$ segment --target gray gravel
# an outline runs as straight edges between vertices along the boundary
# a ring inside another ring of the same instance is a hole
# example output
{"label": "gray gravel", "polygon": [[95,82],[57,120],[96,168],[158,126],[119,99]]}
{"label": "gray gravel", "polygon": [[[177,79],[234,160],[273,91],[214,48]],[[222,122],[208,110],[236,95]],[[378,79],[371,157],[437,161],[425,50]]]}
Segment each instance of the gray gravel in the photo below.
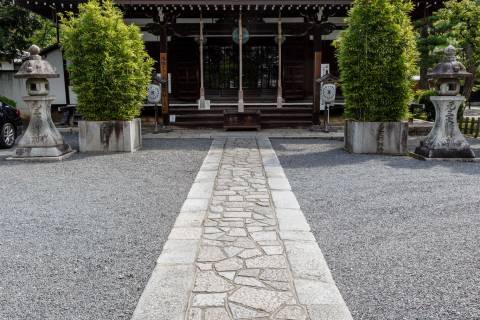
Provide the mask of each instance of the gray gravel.
{"label": "gray gravel", "polygon": [[[335,279],[355,319],[400,319],[404,320],[417,319],[467,320],[480,319],[480,163],[438,162],[425,162],[403,157],[394,157],[348,154],[341,149],[342,143],[338,141],[316,140],[271,140],[302,208],[326,257]],[[480,156],[480,144],[477,139],[475,150]]]}
{"label": "gray gravel", "polygon": [[[29,163],[7,162],[0,155],[0,319],[10,320],[23,319],[80,319],[129,319],[152,271],[173,223],[210,146],[210,140],[190,140],[156,139],[144,141],[144,150],[133,154],[93,155],[88,156],[77,154],[64,163]],[[76,136],[68,136],[68,140],[75,146]]]}

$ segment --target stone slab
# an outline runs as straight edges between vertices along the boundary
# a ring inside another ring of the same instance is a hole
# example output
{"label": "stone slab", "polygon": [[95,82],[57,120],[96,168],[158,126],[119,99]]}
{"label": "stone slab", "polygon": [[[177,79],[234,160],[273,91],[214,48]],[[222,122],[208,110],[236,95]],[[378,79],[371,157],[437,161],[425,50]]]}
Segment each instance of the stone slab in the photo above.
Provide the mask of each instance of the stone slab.
{"label": "stone slab", "polygon": [[294,279],[294,283],[298,296],[300,303],[307,306],[312,305],[344,305],[343,299],[338,289],[334,283],[329,283],[320,281],[312,280],[298,279]]}
{"label": "stone slab", "polygon": [[[300,209],[300,207],[296,198],[294,194],[290,191],[278,191],[272,190],[271,194],[273,199],[274,205],[276,208],[285,209]],[[282,171],[283,173],[283,168]]]}
{"label": "stone slab", "polygon": [[209,199],[197,199],[187,198],[187,199],[182,206],[181,211],[182,212],[192,212],[205,211],[208,209]]}
{"label": "stone slab", "polygon": [[210,182],[194,182],[187,197],[187,198],[192,199],[210,199],[211,195],[212,195],[214,182],[212,181]]}
{"label": "stone slab", "polygon": [[193,264],[195,260],[198,249],[199,244],[200,240],[168,240],[164,246],[161,254],[157,260],[157,264]]}
{"label": "stone slab", "polygon": [[18,157],[14,155],[11,156],[6,158],[6,160],[12,161],[16,161],[37,162],[46,162],[63,161],[69,158],[77,152],[76,150],[72,150],[68,152],[59,156],[55,156],[29,157]]}
{"label": "stone slab", "polygon": [[422,155],[415,153],[410,152],[408,155],[413,158],[418,160],[427,161],[431,161],[435,162],[436,161],[443,162],[447,161],[456,162],[480,162],[480,158],[432,158],[426,157]]}
{"label": "stone slab", "polygon": [[318,245],[314,242],[285,241],[284,243],[287,256],[291,266],[291,270],[293,274],[294,278],[309,279],[327,282],[334,283],[333,279],[325,259]]}
{"label": "stone slab", "polygon": [[202,224],[206,216],[206,211],[199,211],[195,212],[183,211],[178,215],[174,225],[174,227],[200,227]]}
{"label": "stone slab", "polygon": [[179,240],[196,240],[201,238],[202,232],[202,228],[198,227],[174,227],[170,233],[168,239]]}
{"label": "stone slab", "polygon": [[344,305],[330,305],[311,305],[307,306],[307,311],[311,319],[332,320],[353,320],[351,315],[345,307]]}
{"label": "stone slab", "polygon": [[288,179],[280,177],[273,177],[269,179],[268,178],[268,183],[271,190],[277,190],[290,191],[291,189],[290,182],[289,184]]}
{"label": "stone slab", "polygon": [[306,231],[310,231],[310,227],[306,219],[301,210],[297,209],[276,209],[280,230],[291,230]]}
{"label": "stone slab", "polygon": [[177,265],[175,266],[156,266],[141,296],[131,319],[132,320],[184,320],[186,309],[188,302],[188,293],[193,284],[193,280],[195,269],[194,265]]}

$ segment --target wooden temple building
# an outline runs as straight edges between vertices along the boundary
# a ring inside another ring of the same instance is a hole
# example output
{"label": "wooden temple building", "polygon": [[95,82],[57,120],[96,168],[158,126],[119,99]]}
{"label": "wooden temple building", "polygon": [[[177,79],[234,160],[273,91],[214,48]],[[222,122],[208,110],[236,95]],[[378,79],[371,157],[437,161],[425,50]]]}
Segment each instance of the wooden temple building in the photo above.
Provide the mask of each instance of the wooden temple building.
{"label": "wooden temple building", "polygon": [[[161,105],[164,122],[182,126],[219,127],[223,125],[223,115],[224,111],[259,112],[262,127],[288,127],[318,125],[321,112],[320,93],[318,79],[326,73],[338,76],[338,69],[333,42],[345,26],[345,16],[353,3],[349,0],[231,0],[116,0],[116,4],[123,10],[127,23],[135,23],[143,29],[146,50],[156,61],[155,68],[164,81]],[[64,11],[76,11],[81,0],[16,0],[15,3],[57,21],[57,13]],[[416,0],[413,15],[416,19],[426,16],[441,5],[441,1]],[[340,89],[334,107],[341,108],[343,104]]]}

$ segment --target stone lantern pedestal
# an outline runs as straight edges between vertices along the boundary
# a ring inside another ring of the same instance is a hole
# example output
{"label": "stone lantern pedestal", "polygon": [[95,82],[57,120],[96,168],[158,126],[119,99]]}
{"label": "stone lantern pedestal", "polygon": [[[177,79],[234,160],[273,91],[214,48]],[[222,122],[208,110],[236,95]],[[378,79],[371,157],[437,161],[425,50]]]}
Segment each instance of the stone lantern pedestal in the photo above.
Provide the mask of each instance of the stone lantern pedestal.
{"label": "stone lantern pedestal", "polygon": [[461,86],[460,80],[468,78],[473,75],[467,72],[464,66],[456,60],[456,49],[450,45],[445,50],[445,56],[443,61],[437,65],[432,71],[427,74],[431,85],[438,95],[429,97],[434,105],[436,114],[435,123],[431,131],[415,150],[414,156],[424,159],[474,159],[475,155],[470,146],[458,127],[457,116],[459,108],[464,101],[465,103],[465,97],[459,95]]}
{"label": "stone lantern pedestal", "polygon": [[436,117],[434,126],[429,134],[420,144],[416,149],[415,153],[426,158],[475,158],[475,154],[471,149],[469,144],[459,129],[457,119],[457,114],[460,106],[466,99],[462,96],[431,96],[431,100],[435,107]]}
{"label": "stone lantern pedestal", "polygon": [[48,78],[54,78],[58,76],[49,63],[41,58],[39,54],[40,50],[38,46],[31,46],[29,50],[31,57],[21,67],[19,71],[16,75],[17,78],[26,78],[27,93],[30,95],[23,98],[30,110],[30,121],[26,131],[19,141],[14,155],[7,160],[62,160],[72,155],[75,151],[71,149],[69,145],[65,143],[62,136],[56,128],[51,118],[51,104],[56,98],[48,95],[49,91],[49,85]]}

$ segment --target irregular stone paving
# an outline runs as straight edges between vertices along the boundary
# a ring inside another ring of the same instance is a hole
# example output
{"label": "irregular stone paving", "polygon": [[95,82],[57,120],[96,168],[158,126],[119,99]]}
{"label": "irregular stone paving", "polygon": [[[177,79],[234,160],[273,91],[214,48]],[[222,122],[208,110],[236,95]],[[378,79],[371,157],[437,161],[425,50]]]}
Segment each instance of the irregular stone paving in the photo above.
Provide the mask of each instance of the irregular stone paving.
{"label": "irregular stone paving", "polygon": [[229,138],[226,143],[206,218],[203,223],[203,230],[198,254],[196,258],[196,273],[186,316],[187,320],[268,319],[285,319],[300,320],[309,319],[305,307],[299,304],[295,291],[283,241],[279,237],[278,222],[272,202],[256,138]]}

